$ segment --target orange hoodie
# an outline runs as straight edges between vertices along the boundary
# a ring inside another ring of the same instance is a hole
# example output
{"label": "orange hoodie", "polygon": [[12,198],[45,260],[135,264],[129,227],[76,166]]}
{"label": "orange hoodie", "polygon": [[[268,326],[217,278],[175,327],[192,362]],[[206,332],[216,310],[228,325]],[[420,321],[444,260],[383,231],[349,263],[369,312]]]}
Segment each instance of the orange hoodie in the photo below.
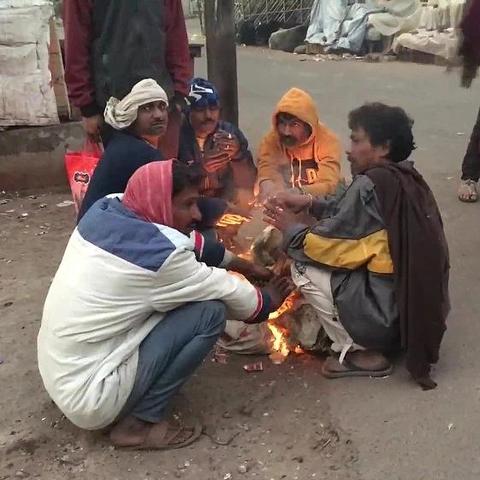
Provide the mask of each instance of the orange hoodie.
{"label": "orange hoodie", "polygon": [[[298,187],[313,195],[324,195],[333,193],[340,179],[340,143],[336,135],[320,122],[313,99],[305,92],[297,88],[291,88],[280,100],[273,115],[273,128],[263,139],[259,148],[258,161],[258,182],[269,180],[273,181],[278,190]],[[276,128],[276,117],[281,112],[288,113],[311,125],[312,134],[305,144],[289,148],[282,145]]]}

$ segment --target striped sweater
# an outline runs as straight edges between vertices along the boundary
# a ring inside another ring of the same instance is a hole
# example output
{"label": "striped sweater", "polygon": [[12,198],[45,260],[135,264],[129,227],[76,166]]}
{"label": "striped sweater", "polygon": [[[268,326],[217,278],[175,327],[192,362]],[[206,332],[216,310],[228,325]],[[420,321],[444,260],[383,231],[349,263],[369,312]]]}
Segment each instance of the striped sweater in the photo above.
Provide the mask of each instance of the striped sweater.
{"label": "striped sweater", "polygon": [[209,266],[201,260],[218,265],[224,260],[225,250],[220,244],[206,244],[201,235],[195,234],[190,238],[171,228],[143,221],[123,206],[119,198],[105,198],[97,201],[82,219],[72,235],[46,298],[38,341],[38,365],[46,390],[57,405],[74,424],[84,429],[99,429],[111,424],[121,411],[133,387],[136,374],[139,345],[161,319],[155,312],[166,313],[188,302],[212,300],[221,300],[226,304],[229,319],[261,321],[267,318],[270,311],[270,298],[246,281],[219,268]]}

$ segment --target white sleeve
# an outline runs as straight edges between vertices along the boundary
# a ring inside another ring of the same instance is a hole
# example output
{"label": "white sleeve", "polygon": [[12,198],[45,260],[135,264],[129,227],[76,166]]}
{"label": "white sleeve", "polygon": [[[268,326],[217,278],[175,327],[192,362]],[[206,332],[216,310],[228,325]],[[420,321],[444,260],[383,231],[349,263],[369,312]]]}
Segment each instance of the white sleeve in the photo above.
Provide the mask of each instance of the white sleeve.
{"label": "white sleeve", "polygon": [[226,305],[229,319],[240,320],[247,320],[256,317],[265,308],[262,292],[246,280],[223,269],[208,266],[197,261],[192,251],[181,248],[174,251],[157,273],[151,296],[152,305],[157,311],[166,312],[172,310],[188,302],[212,300],[220,300]]}

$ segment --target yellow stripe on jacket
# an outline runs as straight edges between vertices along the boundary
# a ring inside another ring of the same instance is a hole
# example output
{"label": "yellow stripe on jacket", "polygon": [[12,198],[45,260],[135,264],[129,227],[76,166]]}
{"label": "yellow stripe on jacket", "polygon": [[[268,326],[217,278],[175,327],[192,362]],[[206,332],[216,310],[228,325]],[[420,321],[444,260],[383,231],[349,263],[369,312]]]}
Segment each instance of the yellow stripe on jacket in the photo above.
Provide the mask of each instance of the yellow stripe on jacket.
{"label": "yellow stripe on jacket", "polygon": [[315,261],[328,266],[353,270],[365,265],[369,271],[381,274],[392,274],[394,270],[388,244],[387,230],[383,229],[357,240],[333,238],[324,237],[313,233],[308,233],[305,238],[304,243],[304,251],[307,256]]}

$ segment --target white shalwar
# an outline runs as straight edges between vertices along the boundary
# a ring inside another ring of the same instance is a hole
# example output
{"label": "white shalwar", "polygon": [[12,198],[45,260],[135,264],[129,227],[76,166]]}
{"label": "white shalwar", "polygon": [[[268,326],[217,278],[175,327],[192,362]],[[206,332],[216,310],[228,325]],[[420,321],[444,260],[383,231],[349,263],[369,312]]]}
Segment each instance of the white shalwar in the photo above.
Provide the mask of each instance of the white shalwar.
{"label": "white shalwar", "polygon": [[342,363],[348,351],[364,350],[364,348],[354,343],[350,336],[338,319],[338,313],[333,300],[333,295],[331,289],[331,271],[325,268],[322,268],[295,263],[291,266],[292,279],[307,303],[311,304],[316,311],[320,326],[324,329],[326,333],[332,342],[331,349],[335,352],[340,354],[339,362]]}

